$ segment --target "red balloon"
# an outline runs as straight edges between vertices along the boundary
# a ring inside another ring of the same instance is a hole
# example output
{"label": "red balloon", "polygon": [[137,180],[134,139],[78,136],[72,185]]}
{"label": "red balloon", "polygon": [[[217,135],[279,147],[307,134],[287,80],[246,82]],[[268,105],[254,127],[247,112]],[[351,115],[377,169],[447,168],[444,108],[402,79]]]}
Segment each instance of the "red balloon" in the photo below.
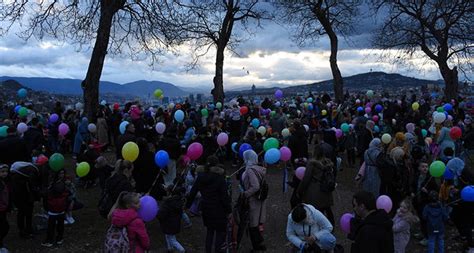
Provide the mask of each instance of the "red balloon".
{"label": "red balloon", "polygon": [[119,110],[120,105],[118,103],[114,103],[113,108],[115,110]]}
{"label": "red balloon", "polygon": [[247,114],[248,112],[248,107],[247,106],[244,106],[240,107],[240,114],[243,115]]}
{"label": "red balloon", "polygon": [[44,155],[40,155],[37,157],[36,164],[41,166],[42,165],[43,165],[47,163],[49,159]]}
{"label": "red balloon", "polygon": [[454,140],[456,140],[460,138],[461,138],[462,134],[462,130],[458,127],[456,126],[451,128],[449,133],[450,137]]}
{"label": "red balloon", "polygon": [[181,109],[181,104],[176,104],[175,108],[176,106],[176,109],[179,109],[177,110]]}

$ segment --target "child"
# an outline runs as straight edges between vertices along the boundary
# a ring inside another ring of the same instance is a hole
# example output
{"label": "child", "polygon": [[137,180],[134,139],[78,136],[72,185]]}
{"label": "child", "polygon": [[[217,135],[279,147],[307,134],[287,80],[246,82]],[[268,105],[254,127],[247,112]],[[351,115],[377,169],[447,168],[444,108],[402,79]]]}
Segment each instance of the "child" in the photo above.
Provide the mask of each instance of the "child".
{"label": "child", "polygon": [[65,212],[67,208],[67,199],[69,194],[66,187],[65,182],[65,173],[64,169],[54,173],[50,186],[48,187],[47,200],[48,221],[47,236],[46,241],[41,244],[42,246],[47,247],[52,247],[54,242],[54,235],[56,229],[57,231],[56,239],[55,241],[57,245],[61,245],[63,242],[64,224]]}
{"label": "child", "polygon": [[414,209],[412,205],[411,199],[407,198],[400,203],[400,207],[397,211],[396,215],[393,219],[393,227],[394,247],[395,253],[404,253],[407,245],[410,239],[410,226],[418,222],[418,218],[414,213]]}
{"label": "child", "polygon": [[3,240],[8,233],[9,229],[9,224],[6,216],[9,209],[9,188],[7,182],[7,178],[9,171],[8,165],[4,164],[0,164],[0,252],[8,252],[8,250],[4,247]]}
{"label": "child", "polygon": [[75,223],[75,220],[72,215],[72,210],[78,210],[73,208],[75,207],[79,207],[81,204],[77,201],[76,194],[76,189],[74,184],[70,178],[66,176],[65,181],[65,183],[68,194],[68,200],[67,198],[68,207],[66,212],[65,223],[66,224],[70,225]]}
{"label": "child", "polygon": [[[181,244],[176,240],[176,236],[180,231],[182,215],[183,215],[184,200],[182,194],[181,195],[182,190],[177,188],[171,192],[170,197],[166,198],[160,207],[157,217],[160,222],[160,226],[165,236],[167,247],[168,252],[172,252],[175,250],[180,253],[185,251]],[[169,187],[173,187],[172,185]]]}
{"label": "child", "polygon": [[109,214],[109,218],[111,218],[112,225],[119,227],[126,227],[130,248],[129,252],[141,253],[150,248],[150,242],[145,225],[142,219],[138,215],[137,211],[140,207],[140,201],[139,194],[131,192],[121,192],[114,206]]}
{"label": "child", "polygon": [[431,191],[429,194],[430,203],[424,207],[423,214],[423,218],[427,221],[428,235],[428,253],[435,253],[435,245],[437,241],[438,247],[438,253],[444,253],[444,222],[446,222],[448,218],[448,214],[446,210],[439,201],[438,194],[436,191]]}

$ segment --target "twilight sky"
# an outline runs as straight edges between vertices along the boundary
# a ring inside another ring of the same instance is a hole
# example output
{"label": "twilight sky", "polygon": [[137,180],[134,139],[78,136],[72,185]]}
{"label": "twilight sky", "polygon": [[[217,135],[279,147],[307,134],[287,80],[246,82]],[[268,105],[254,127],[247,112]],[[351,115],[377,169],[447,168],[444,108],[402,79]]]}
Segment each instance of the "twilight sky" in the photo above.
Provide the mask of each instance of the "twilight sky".
{"label": "twilight sky", "polygon": [[[270,86],[304,84],[332,78],[329,63],[329,41],[324,37],[306,47],[298,47],[291,39],[291,32],[286,28],[274,23],[264,22],[261,29],[257,30],[256,34],[240,44],[237,48],[239,56],[227,52],[224,64],[224,89],[231,89],[239,87],[249,87],[254,83],[257,87]],[[13,28],[8,34],[0,38],[0,76],[49,77],[83,79],[86,73],[91,52],[91,48],[79,50],[77,45],[72,45],[58,41],[46,40],[40,41],[33,39],[26,42],[16,36],[17,28]],[[139,80],[156,80],[168,82],[181,86],[198,87],[211,87],[214,70],[214,51],[210,51],[207,57],[201,59],[200,68],[186,73],[185,65],[191,61],[189,48],[185,46],[180,46],[180,56],[176,56],[171,53],[163,56],[160,62],[150,67],[150,61],[132,61],[126,56],[117,56],[107,55],[101,80],[123,83]],[[343,76],[348,76],[371,71],[382,71],[390,73],[398,73],[409,76],[425,79],[441,79],[440,73],[432,63],[427,63],[420,72],[404,65],[393,65],[387,62],[380,62],[378,56],[380,52],[370,47],[370,31],[374,24],[370,21],[364,21],[363,32],[357,32],[349,38],[351,42],[340,39],[340,50],[338,56],[338,63]],[[417,66],[427,61],[419,59],[412,62]]]}

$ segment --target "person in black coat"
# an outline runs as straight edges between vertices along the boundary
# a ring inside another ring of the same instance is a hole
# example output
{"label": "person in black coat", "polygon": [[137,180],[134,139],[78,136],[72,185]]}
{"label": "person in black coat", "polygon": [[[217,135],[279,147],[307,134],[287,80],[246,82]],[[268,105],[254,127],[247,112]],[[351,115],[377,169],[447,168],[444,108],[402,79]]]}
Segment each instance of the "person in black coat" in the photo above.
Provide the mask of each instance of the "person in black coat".
{"label": "person in black coat", "polygon": [[31,122],[31,125],[25,133],[24,132],[23,138],[27,146],[28,154],[30,154],[35,150],[41,152],[42,148],[45,143],[45,139],[43,133],[43,132],[40,127],[39,121],[37,118],[33,118]]}
{"label": "person in black coat", "polygon": [[352,204],[356,217],[351,219],[351,230],[348,238],[354,240],[351,246],[351,253],[393,253],[394,251],[393,233],[392,229],[393,223],[386,211],[382,209],[376,209],[376,203],[375,198],[372,193],[364,191],[360,191],[353,196]]}
{"label": "person in black coat", "polygon": [[105,188],[103,192],[102,191],[102,196],[99,202],[99,212],[102,217],[107,217],[112,207],[115,203],[120,193],[124,191],[129,192],[133,192],[135,183],[132,178],[133,164],[129,161],[120,159],[116,161],[115,170],[111,177],[108,178],[105,183]]}
{"label": "person in black coat", "polygon": [[0,141],[0,162],[8,165],[9,166],[18,161],[22,161],[26,162],[31,161],[31,157],[26,145],[25,141],[19,137],[16,133],[17,131],[15,127],[9,127],[7,130],[8,136]]}
{"label": "person in black coat", "polygon": [[[186,201],[186,209],[189,209],[192,204],[197,193],[201,192],[201,206],[203,222],[207,229],[206,242],[206,252],[211,253],[214,247],[215,252],[220,252],[220,249],[225,240],[228,217],[231,213],[231,200],[227,190],[227,186],[224,175],[224,169],[218,165],[218,158],[215,156],[210,156],[208,159],[203,173],[199,173]],[[215,235],[215,243],[213,241]]]}
{"label": "person in black coat", "polygon": [[157,166],[154,159],[154,153],[150,151],[147,140],[141,137],[137,139],[137,144],[140,150],[138,158],[134,161],[134,169],[132,175],[136,183],[136,192],[141,193],[145,193],[149,191],[152,185],[160,170]]}
{"label": "person in black coat", "polygon": [[136,141],[135,131],[135,127],[134,124],[129,123],[126,127],[125,133],[119,136],[116,143],[116,158],[119,159],[123,159],[122,154],[122,148],[126,143],[131,141],[134,142]]}
{"label": "person in black coat", "polygon": [[292,158],[296,159],[299,158],[308,158],[308,143],[307,139],[308,137],[305,128],[301,124],[299,121],[295,121],[290,129],[291,133],[291,136],[289,137],[288,146],[290,149],[292,153]]}
{"label": "person in black coat", "polygon": [[366,124],[365,128],[360,129],[360,130],[357,134],[357,150],[358,156],[360,159],[360,163],[362,164],[364,160],[363,158],[366,150],[369,148],[370,143],[374,137],[371,129],[373,129],[374,123],[374,122],[370,120],[366,122]]}
{"label": "person in black coat", "polygon": [[181,245],[176,239],[176,234],[180,233],[182,214],[183,216],[184,199],[182,195],[183,189],[180,187],[176,187],[169,197],[164,200],[161,204],[157,217],[160,222],[161,231],[165,234],[165,238],[167,243],[167,250],[171,253],[174,249],[178,252],[184,252],[184,249]]}

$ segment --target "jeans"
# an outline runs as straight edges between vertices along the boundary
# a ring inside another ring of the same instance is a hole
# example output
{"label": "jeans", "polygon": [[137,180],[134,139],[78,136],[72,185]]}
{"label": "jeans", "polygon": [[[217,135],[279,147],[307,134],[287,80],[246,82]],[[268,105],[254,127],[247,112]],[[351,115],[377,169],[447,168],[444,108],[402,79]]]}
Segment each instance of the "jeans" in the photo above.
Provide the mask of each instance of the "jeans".
{"label": "jeans", "polygon": [[187,227],[188,227],[192,226],[192,222],[189,217],[185,212],[183,212],[182,217],[182,221],[184,222],[184,226]]}
{"label": "jeans", "polygon": [[167,250],[171,251],[175,250],[181,253],[181,252],[185,252],[184,248],[182,246],[177,240],[175,235],[165,235],[166,242],[167,246]]}
{"label": "jeans", "polygon": [[54,241],[55,228],[57,230],[56,241],[60,241],[63,239],[64,229],[64,219],[65,217],[64,212],[63,214],[55,215],[49,215],[48,222],[47,234],[47,238],[46,241],[51,243],[55,242]]}
{"label": "jeans", "polygon": [[[221,249],[225,241],[226,233],[226,231],[218,231],[214,229],[208,228],[207,227],[206,244],[206,253],[212,253],[212,249],[214,248],[214,252],[216,253],[223,252]],[[214,239],[215,236],[215,241]]]}
{"label": "jeans", "polygon": [[435,251],[435,245],[437,242],[438,246],[438,253],[444,253],[444,234],[439,233],[437,234],[430,234],[428,237],[428,253],[434,253]]}
{"label": "jeans", "polygon": [[0,248],[2,248],[4,247],[3,240],[6,236],[8,234],[9,228],[9,224],[6,215],[7,214],[6,211],[0,211]]}

